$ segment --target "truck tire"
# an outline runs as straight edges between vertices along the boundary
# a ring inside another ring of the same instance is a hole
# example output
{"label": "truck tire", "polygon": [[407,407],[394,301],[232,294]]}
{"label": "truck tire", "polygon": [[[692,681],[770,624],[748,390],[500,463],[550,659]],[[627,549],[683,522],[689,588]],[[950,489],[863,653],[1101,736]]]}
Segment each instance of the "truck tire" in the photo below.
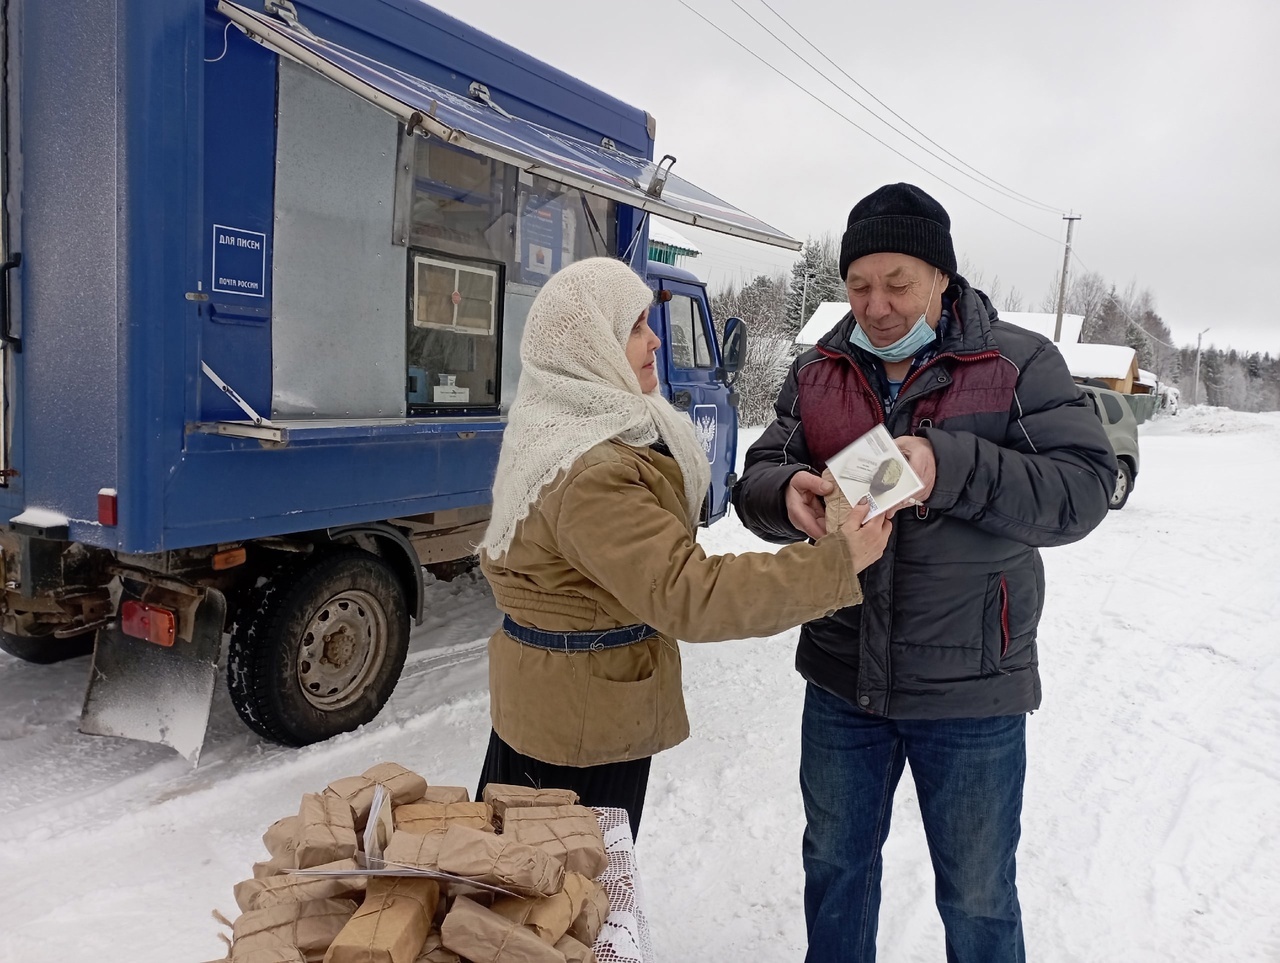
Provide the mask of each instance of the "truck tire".
{"label": "truck tire", "polygon": [[311,557],[306,562],[281,569],[258,585],[246,600],[232,632],[227,669],[228,690],[240,717],[252,730],[273,741],[290,746],[308,745],[354,729],[376,717],[394,690],[404,664],[409,642],[409,619],[403,587],[390,566],[376,556],[359,550],[338,550]]}
{"label": "truck tire", "polygon": [[53,664],[92,653],[94,646],[95,630],[63,638],[57,638],[50,634],[30,637],[14,635],[6,632],[0,632],[0,650],[24,661],[35,664]]}
{"label": "truck tire", "polygon": [[1116,485],[1110,500],[1109,507],[1112,511],[1123,508],[1127,501],[1131,491],[1133,479],[1132,471],[1124,460],[1120,460],[1118,464],[1119,470]]}

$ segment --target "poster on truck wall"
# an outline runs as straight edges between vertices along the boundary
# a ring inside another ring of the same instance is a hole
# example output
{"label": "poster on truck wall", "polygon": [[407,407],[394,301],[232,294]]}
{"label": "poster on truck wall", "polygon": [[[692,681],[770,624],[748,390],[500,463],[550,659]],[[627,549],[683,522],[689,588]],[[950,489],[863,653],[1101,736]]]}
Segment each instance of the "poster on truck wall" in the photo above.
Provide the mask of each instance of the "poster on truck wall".
{"label": "poster on truck wall", "polygon": [[519,225],[520,279],[522,283],[540,285],[551,275],[563,266],[564,228],[563,201],[558,197],[545,197],[531,193],[522,193]]}
{"label": "poster on truck wall", "polygon": [[223,225],[215,224],[213,228],[212,291],[220,293],[237,294],[265,298],[266,264],[266,234]]}

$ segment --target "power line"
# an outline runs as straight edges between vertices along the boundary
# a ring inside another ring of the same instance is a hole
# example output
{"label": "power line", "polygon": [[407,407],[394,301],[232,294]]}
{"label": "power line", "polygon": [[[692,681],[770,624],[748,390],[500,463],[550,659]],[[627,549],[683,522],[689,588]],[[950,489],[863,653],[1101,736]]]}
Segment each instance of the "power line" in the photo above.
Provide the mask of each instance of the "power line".
{"label": "power line", "polygon": [[816,66],[758,19],[737,0],[729,0],[735,7],[820,77],[891,130],[930,156],[983,187],[995,191],[1008,199],[1048,213],[1060,213],[1061,208],[1041,202],[1014,191],[968,164],[930,138],[882,101],[849,74],[806,37],[764,0],[759,1],[795,34],[856,86],[927,141],[978,175],[973,175],[922,144],[880,116],[870,107],[829,78]]}
{"label": "power line", "polygon": [[[1122,301],[1117,298],[1111,298],[1111,302],[1119,309],[1129,323],[1140,330],[1146,337],[1173,350],[1179,351],[1183,349],[1166,342],[1152,334],[1141,324],[1129,314]],[[1086,265],[1076,252],[1072,251],[1071,255],[1086,272],[1094,273],[1090,267]]]}
{"label": "power line", "polygon": [[728,33],[695,9],[685,0],[677,0],[681,5],[719,33],[792,85],[853,127],[910,164],[982,207],[1020,227],[1057,245],[1058,239],[1036,229],[989,205],[936,174],[884,141],[798,82]]}

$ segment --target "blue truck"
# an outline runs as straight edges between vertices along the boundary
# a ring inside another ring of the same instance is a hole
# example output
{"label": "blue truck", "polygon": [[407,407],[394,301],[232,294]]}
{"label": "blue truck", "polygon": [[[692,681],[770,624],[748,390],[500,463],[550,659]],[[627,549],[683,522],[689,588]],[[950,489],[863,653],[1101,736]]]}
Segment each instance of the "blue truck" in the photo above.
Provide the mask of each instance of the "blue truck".
{"label": "blue truck", "polygon": [[5,0],[3,14],[0,288],[0,563],[0,649],[34,662],[93,652],[82,730],[157,741],[197,758],[222,660],[232,700],[247,726],[285,745],[315,742],[373,719],[393,690],[404,662],[412,620],[423,617],[424,568],[445,579],[471,556],[488,516],[489,491],[508,407],[520,378],[518,345],[531,300],[551,273],[578,258],[605,254],[626,260],[654,286],[663,392],[694,419],[714,469],[704,522],[725,514],[735,457],[734,373],[741,361],[744,327],[731,318],[718,342],[703,284],[689,272],[647,260],[650,214],[796,250],[794,240],[673,174],[673,156],[654,160],[655,119],[416,0],[86,0],[74,4]]}

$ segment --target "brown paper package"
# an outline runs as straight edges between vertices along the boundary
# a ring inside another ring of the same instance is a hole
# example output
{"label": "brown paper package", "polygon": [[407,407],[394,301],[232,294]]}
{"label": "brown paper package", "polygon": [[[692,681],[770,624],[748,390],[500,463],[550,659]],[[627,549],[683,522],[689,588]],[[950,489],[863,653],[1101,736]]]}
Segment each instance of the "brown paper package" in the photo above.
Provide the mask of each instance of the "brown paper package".
{"label": "brown paper package", "polygon": [[494,901],[491,907],[492,911],[514,922],[529,928],[543,941],[553,945],[567,933],[580,907],[575,904],[567,889],[552,896],[534,899],[518,897],[502,897]]}
{"label": "brown paper package", "polygon": [[395,807],[393,811],[393,818],[396,829],[423,835],[439,830],[446,830],[452,825],[460,825],[484,831],[493,831],[493,808],[482,802],[460,802],[447,804],[431,803],[418,803]]}
{"label": "brown paper package", "polygon": [[541,848],[561,861],[567,870],[595,878],[608,866],[608,860],[597,816],[591,809],[580,806],[558,806],[507,810],[504,822],[504,834],[521,842]]}
{"label": "brown paper package", "polygon": [[[249,879],[235,885],[234,892],[237,903],[242,911],[265,908],[283,903],[305,902],[312,899],[339,898],[362,899],[367,882],[363,876],[317,877],[286,874],[262,879]],[[360,868],[353,858],[322,865],[314,868],[330,870],[351,870]]]}
{"label": "brown paper package", "polygon": [[568,929],[568,934],[589,946],[594,944],[610,911],[608,896],[602,885],[595,880],[577,873],[567,873],[564,888],[574,908],[574,916]]}
{"label": "brown paper package", "polygon": [[440,933],[434,930],[428,936],[421,952],[415,963],[462,963],[460,956],[443,946]]}
{"label": "brown paper package", "polygon": [[423,835],[396,829],[382,855],[387,862],[418,868],[434,870],[439,870],[439,850],[447,830],[442,829]]}
{"label": "brown paper package", "polygon": [[483,801],[493,807],[496,826],[502,827],[504,814],[508,808],[518,808],[572,805],[578,803],[579,797],[575,791],[560,789],[541,789],[516,785],[486,784],[483,795]]}
{"label": "brown paper package", "polygon": [[268,851],[272,857],[292,856],[296,845],[298,818],[295,814],[281,818],[273,823],[263,835],[262,840]]}
{"label": "brown paper package", "polygon": [[324,963],[415,963],[426,941],[440,896],[439,884],[434,880],[399,877],[374,877],[369,880],[368,891],[364,902],[333,941],[324,957]]}
{"label": "brown paper package", "polygon": [[251,949],[233,950],[229,959],[234,963],[306,963],[306,958],[298,948],[280,941],[269,945],[261,945]]}
{"label": "brown paper package", "polygon": [[835,488],[831,494],[824,496],[825,505],[826,527],[828,533],[832,533],[838,530],[852,511],[852,507],[835,480],[833,473],[828,467],[822,474],[822,479],[832,484]]}
{"label": "brown paper package", "polygon": [[247,912],[238,917],[233,926],[233,954],[263,947],[271,948],[281,943],[297,947],[309,963],[317,963],[324,958],[326,950],[356,911],[356,903],[350,900],[318,899],[303,903],[285,904]]}
{"label": "brown paper package", "polygon": [[361,775],[335,780],[325,789],[324,794],[343,799],[352,807],[355,827],[362,830],[367,823],[376,786],[380,784],[391,793],[393,806],[416,802],[422,799],[427,787],[427,782],[423,777],[396,763],[386,762],[373,766]]}
{"label": "brown paper package", "polygon": [[550,896],[562,890],[565,870],[561,863],[542,849],[502,836],[456,825],[449,828],[442,841],[439,856],[439,866],[442,871],[499,887],[524,896]]}
{"label": "brown paper package", "polygon": [[252,868],[253,878],[258,879],[268,879],[286,873],[297,868],[294,853],[283,856],[274,856],[269,860],[254,863]]}
{"label": "brown paper package", "polygon": [[554,944],[555,948],[563,953],[566,959],[566,963],[598,963],[596,955],[591,947],[584,944],[571,936],[566,935]]}
{"label": "brown paper package", "polygon": [[473,963],[565,963],[565,955],[541,940],[530,930],[503,917],[465,897],[457,897],[441,928],[444,946]]}
{"label": "brown paper package", "polygon": [[471,802],[469,791],[465,787],[447,786],[429,786],[418,802],[444,804]]}
{"label": "brown paper package", "polygon": [[299,811],[295,851],[296,868],[309,868],[352,857],[359,851],[351,807],[339,797],[319,794],[304,794]]}

